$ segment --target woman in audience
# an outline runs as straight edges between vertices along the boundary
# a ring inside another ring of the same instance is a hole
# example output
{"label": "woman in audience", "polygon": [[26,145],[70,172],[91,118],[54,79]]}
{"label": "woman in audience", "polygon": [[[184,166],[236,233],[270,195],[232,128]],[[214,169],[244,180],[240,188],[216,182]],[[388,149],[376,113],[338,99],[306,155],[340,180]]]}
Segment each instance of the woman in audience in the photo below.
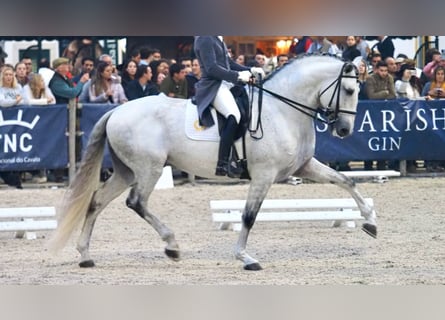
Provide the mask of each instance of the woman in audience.
{"label": "woman in audience", "polygon": [[[21,87],[18,85],[17,80],[15,76],[14,68],[8,65],[4,65],[0,74],[0,107],[10,107],[18,105],[23,104],[22,91]],[[20,172],[16,171],[1,171],[0,176],[7,185],[22,189],[22,185],[21,181]]]}
{"label": "woman in audience", "polygon": [[445,68],[442,66],[438,66],[434,71],[434,76],[432,81],[426,83],[425,86],[422,91],[422,96],[426,96],[425,97],[426,100],[435,99],[445,98]]}
{"label": "woman in audience", "polygon": [[121,79],[121,83],[123,88],[126,95],[127,97],[127,87],[129,83],[133,80],[135,80],[135,76],[137,69],[138,66],[135,60],[130,60],[124,65]]}
{"label": "woman in audience", "polygon": [[4,66],[1,73],[0,78],[0,107],[9,107],[21,104],[23,104],[22,89],[18,84],[15,75],[14,69],[9,66]]}
{"label": "woman in audience", "polygon": [[89,92],[89,98],[91,103],[104,103],[119,104],[129,101],[125,95],[124,90],[121,84],[117,82],[112,80],[113,66],[105,62],[98,62],[96,74],[91,81]]}
{"label": "woman in audience", "polygon": [[397,97],[399,98],[418,99],[422,91],[422,86],[419,79],[416,74],[417,74],[416,69],[407,64],[403,64],[401,67],[397,77],[398,78],[395,82],[395,86]]}
{"label": "woman in audience", "polygon": [[45,85],[44,78],[39,74],[34,74],[28,84],[25,85],[23,89],[23,94],[24,104],[29,105],[42,105],[55,104],[55,98],[49,87]]}

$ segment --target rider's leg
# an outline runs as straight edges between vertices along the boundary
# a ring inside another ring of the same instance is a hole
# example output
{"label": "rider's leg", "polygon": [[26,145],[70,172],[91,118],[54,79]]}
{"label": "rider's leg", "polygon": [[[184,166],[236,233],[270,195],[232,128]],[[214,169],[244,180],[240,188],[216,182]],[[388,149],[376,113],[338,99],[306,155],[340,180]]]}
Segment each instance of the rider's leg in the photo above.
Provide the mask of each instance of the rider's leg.
{"label": "rider's leg", "polygon": [[240,113],[238,107],[232,94],[230,91],[230,84],[223,81],[213,102],[215,109],[223,115],[227,119],[224,127],[221,133],[217,167],[216,168],[215,174],[220,176],[239,177],[243,171],[242,168],[239,168],[235,165],[230,165],[230,151],[234,141],[234,138],[237,127],[240,120]]}

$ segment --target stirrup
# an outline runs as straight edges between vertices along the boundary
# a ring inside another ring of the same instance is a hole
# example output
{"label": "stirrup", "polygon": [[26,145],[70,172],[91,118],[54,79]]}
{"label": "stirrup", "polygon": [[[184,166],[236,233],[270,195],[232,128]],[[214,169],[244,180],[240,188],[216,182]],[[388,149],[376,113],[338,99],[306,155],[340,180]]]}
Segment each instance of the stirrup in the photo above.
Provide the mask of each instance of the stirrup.
{"label": "stirrup", "polygon": [[226,161],[221,161],[219,160],[215,171],[215,175],[220,176],[227,176],[231,178],[240,178],[240,177],[244,171],[243,169],[239,167],[234,165],[230,162]]}

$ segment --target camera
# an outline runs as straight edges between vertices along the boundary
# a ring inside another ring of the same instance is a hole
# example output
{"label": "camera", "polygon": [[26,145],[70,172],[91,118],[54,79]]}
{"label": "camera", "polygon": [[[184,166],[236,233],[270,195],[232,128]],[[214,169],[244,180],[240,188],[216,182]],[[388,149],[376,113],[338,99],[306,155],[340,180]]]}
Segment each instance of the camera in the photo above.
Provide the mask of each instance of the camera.
{"label": "camera", "polygon": [[410,75],[412,76],[416,76],[417,74],[416,70],[410,70]]}

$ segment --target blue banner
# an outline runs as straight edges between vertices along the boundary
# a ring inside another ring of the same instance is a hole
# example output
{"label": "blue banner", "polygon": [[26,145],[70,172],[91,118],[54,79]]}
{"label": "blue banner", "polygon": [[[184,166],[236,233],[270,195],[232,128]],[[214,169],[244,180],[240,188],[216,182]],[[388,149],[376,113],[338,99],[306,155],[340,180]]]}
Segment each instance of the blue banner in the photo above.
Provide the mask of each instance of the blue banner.
{"label": "blue banner", "polygon": [[[359,102],[353,134],[346,138],[342,139],[332,136],[324,123],[316,121],[317,139],[315,157],[321,161],[331,162],[340,161],[383,160],[445,160],[445,154],[445,127],[445,100],[434,100],[430,101],[418,100],[368,100]],[[81,128],[84,133],[83,138],[83,148],[85,148],[92,128],[98,119],[106,112],[117,105],[84,104],[82,109]],[[107,150],[104,162],[105,167],[111,166]]]}
{"label": "blue banner", "polygon": [[50,106],[20,106],[4,108],[0,108],[0,171],[13,170],[29,170],[44,169],[65,168],[68,163],[68,145],[66,133],[67,129],[67,109],[66,105],[52,105]]}
{"label": "blue banner", "polygon": [[382,101],[371,100],[359,102],[353,134],[345,139],[340,139],[332,136],[328,131],[326,125],[320,122],[316,123],[317,130],[316,159],[323,161],[380,160],[445,160],[445,154],[445,128],[445,100],[426,101],[422,100],[392,100]]}
{"label": "blue banner", "polygon": [[[119,105],[113,104],[105,104],[83,103],[82,107],[80,123],[80,129],[83,133],[82,138],[82,156],[86,148],[91,132],[95,124],[105,113]],[[104,158],[102,166],[106,168],[111,168],[112,166],[111,160],[109,152],[108,146],[106,146],[104,154]]]}

